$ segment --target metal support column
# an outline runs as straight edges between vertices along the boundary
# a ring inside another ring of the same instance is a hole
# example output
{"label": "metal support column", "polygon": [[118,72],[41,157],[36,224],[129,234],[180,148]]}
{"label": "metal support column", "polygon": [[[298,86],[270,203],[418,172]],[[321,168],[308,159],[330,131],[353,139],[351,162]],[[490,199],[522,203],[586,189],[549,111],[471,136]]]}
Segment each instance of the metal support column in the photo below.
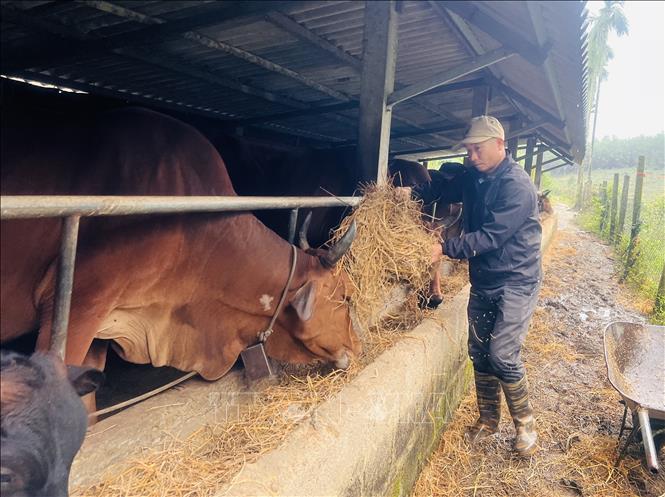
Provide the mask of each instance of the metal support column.
{"label": "metal support column", "polygon": [[524,168],[527,173],[531,177],[531,173],[536,142],[536,137],[531,137],[527,139],[527,145],[525,153],[525,163]]}
{"label": "metal support column", "polygon": [[75,215],[64,218],[57,272],[57,286],[55,298],[55,305],[50,347],[51,351],[57,354],[61,359],[65,359],[68,325],[73,284],[76,252],[77,248],[79,221],[80,216]]}
{"label": "metal support column", "polygon": [[486,115],[488,111],[489,99],[489,94],[490,88],[487,86],[480,86],[473,89],[472,112],[472,117],[478,117],[476,116]]}
{"label": "metal support column", "polygon": [[383,2],[365,2],[365,22],[363,60],[361,83],[358,150],[359,179],[366,182],[375,180],[380,184],[387,180],[391,117],[391,111],[386,104],[388,96],[394,91],[395,68],[397,49],[397,14],[394,0]]}
{"label": "metal support column", "polygon": [[[519,143],[519,136],[515,134],[515,136],[507,140],[507,146],[514,160],[517,156],[518,149]],[[511,121],[510,120],[509,128],[510,134],[521,128],[521,119],[516,119]]]}
{"label": "metal support column", "polygon": [[540,187],[542,175],[543,157],[546,148],[542,143],[538,148],[536,160],[536,166],[534,182],[537,189],[540,190]]}

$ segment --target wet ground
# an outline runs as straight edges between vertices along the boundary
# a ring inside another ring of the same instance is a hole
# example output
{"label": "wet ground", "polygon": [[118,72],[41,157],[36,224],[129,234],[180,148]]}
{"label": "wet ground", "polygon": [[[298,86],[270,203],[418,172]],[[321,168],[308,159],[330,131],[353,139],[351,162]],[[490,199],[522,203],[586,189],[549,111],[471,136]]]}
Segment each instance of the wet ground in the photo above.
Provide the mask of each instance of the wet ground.
{"label": "wet ground", "polygon": [[653,476],[646,470],[641,445],[631,446],[625,459],[615,468],[617,441],[623,410],[619,395],[608,382],[603,350],[603,330],[612,321],[646,322],[645,316],[629,306],[628,290],[619,285],[611,249],[592,234],[582,230],[575,225],[573,212],[564,207],[558,207],[559,230],[544,260],[544,279],[540,299],[524,349],[524,354],[540,436],[539,451],[529,460],[520,459],[511,454],[511,440],[515,433],[504,403],[500,433],[470,449],[463,440],[464,428],[475,420],[475,392],[470,391],[416,486],[413,496],[585,496],[610,497],[638,496],[659,497],[665,495],[665,448],[660,451],[661,474]]}

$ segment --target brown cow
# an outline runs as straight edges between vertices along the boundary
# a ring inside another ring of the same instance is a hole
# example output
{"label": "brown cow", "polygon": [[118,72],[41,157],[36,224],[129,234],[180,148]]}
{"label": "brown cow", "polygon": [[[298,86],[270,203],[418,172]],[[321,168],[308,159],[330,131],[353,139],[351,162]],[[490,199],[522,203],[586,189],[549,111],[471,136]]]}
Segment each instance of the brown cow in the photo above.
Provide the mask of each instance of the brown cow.
{"label": "brown cow", "polygon": [[[204,128],[211,141],[224,156],[228,171],[237,192],[242,195],[259,195],[263,196],[280,195],[307,196],[345,196],[354,194],[357,190],[356,167],[356,149],[318,150],[281,147],[251,139],[227,136],[213,129]],[[320,208],[312,210],[312,223],[314,230],[309,230],[309,240],[314,248],[320,246],[330,239],[331,232],[338,227],[344,215],[350,213],[350,208]],[[429,171],[419,162],[396,159],[389,163],[389,176],[395,186],[412,186],[431,181]],[[460,205],[456,204],[437,205],[432,228],[441,229],[443,238],[459,235]],[[284,238],[288,238],[289,212],[276,210],[272,211],[256,211],[256,216],[270,228]],[[430,307],[437,307],[442,300],[440,287],[439,264],[432,268],[433,275],[428,297],[424,300]],[[300,215],[296,229],[301,230],[305,217]],[[429,210],[432,206],[425,206],[425,211]]]}
{"label": "brown cow", "polygon": [[0,351],[0,417],[2,456],[0,474],[0,494],[4,497],[63,497],[68,495],[68,478],[72,462],[83,441],[87,425],[87,415],[79,397],[95,390],[103,380],[103,373],[91,368],[70,366],[66,368],[60,359],[49,354],[34,354],[30,357],[12,352]]}
{"label": "brown cow", "polygon": [[[67,364],[91,363],[91,345],[94,338],[111,339],[121,356],[132,362],[171,366],[184,371],[195,371],[211,381],[225,374],[245,347],[257,343],[257,335],[267,327],[286,284],[292,262],[292,247],[248,213],[201,214],[88,218],[81,223],[66,353]],[[2,141],[2,194],[125,195],[236,195],[224,164],[216,149],[195,129],[167,116],[141,109],[114,111],[94,120],[75,123],[53,122],[42,116],[3,116]],[[294,276],[284,306],[266,343],[267,354],[279,360],[298,363],[326,361],[344,368],[361,347],[352,328],[347,305],[347,286],[343,275],[335,276],[330,268],[351,243],[352,233],[320,259],[298,250]],[[50,218],[35,220],[5,220],[1,222],[2,237],[1,268],[2,275],[1,338],[5,341],[39,327],[38,350],[48,348],[53,310],[56,260],[62,221]]]}
{"label": "brown cow", "polygon": [[546,217],[554,212],[549,195],[551,193],[550,189],[537,193],[539,215],[540,215],[541,219]]}
{"label": "brown cow", "polygon": [[[427,224],[433,229],[441,231],[441,240],[461,235],[461,204],[446,204],[441,203],[434,205],[423,205],[423,212]],[[395,159],[389,165],[389,173],[395,186],[413,187],[421,184],[430,182],[433,174],[445,174],[438,171],[430,171],[424,166],[418,162],[399,159]],[[428,307],[435,308],[439,306],[443,300],[440,277],[441,262],[437,262],[431,266],[431,278],[428,297],[421,303]]]}
{"label": "brown cow", "polygon": [[[207,135],[215,146],[223,155],[227,170],[236,191],[240,195],[277,196],[352,196],[356,190],[356,181],[353,169],[355,161],[355,149],[323,150],[283,147],[249,138],[230,137],[206,128]],[[323,245],[330,240],[332,230],[338,227],[344,216],[351,211],[340,202],[340,207],[320,208],[312,209],[312,222],[308,237],[312,245],[316,247]],[[256,210],[255,215],[268,227],[287,240],[288,236],[290,214],[288,210]],[[299,215],[296,230],[301,228],[306,215]]]}

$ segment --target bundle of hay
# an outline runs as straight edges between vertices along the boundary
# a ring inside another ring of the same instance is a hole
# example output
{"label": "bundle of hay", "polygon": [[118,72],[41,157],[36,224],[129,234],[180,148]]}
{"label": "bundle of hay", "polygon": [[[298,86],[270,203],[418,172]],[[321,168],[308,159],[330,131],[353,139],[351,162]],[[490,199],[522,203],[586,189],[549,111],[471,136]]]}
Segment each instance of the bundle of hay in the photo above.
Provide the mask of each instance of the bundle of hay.
{"label": "bundle of hay", "polygon": [[[357,234],[352,246],[337,266],[346,271],[354,288],[352,300],[362,331],[392,331],[412,326],[422,319],[423,314],[418,305],[418,296],[426,295],[431,277],[430,271],[432,246],[440,240],[440,234],[430,229],[423,223],[420,203],[397,195],[396,188],[388,184],[379,186],[372,184],[365,187],[363,194],[365,198],[345,220],[333,236],[333,241],[339,239],[346,231],[352,221],[356,222]],[[400,289],[406,289],[406,302],[396,310],[389,299],[401,299]]]}

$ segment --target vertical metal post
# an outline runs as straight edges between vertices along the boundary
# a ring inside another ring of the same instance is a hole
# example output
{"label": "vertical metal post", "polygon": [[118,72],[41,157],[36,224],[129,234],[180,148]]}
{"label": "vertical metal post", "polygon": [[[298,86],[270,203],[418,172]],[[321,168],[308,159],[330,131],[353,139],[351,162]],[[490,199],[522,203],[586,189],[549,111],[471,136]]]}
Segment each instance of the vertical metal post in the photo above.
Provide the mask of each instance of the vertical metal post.
{"label": "vertical metal post", "polygon": [[527,140],[527,144],[525,154],[525,164],[524,168],[528,175],[531,176],[532,167],[533,161],[534,151],[536,143],[536,137],[529,137]]}
{"label": "vertical metal post", "polygon": [[472,117],[478,117],[476,116],[486,115],[488,111],[489,97],[489,86],[478,86],[473,89],[472,112]]}
{"label": "vertical metal post", "polygon": [[[518,152],[519,140],[519,136],[516,136],[508,140],[507,146],[514,160],[517,156]],[[509,129],[509,133],[521,128],[521,119],[515,119],[510,122]]]}
{"label": "vertical metal post", "polygon": [[619,217],[616,236],[618,242],[620,242],[624,231],[628,197],[630,181],[630,175],[624,175],[621,197],[619,212]]}
{"label": "vertical metal post", "polygon": [[397,13],[395,9],[395,1],[366,1],[364,19],[365,25],[363,41],[364,42],[359,115],[358,164],[360,169],[358,178],[362,181],[375,181],[379,184],[385,183],[388,175],[388,161],[391,119],[392,114],[391,109],[386,104],[388,96],[394,91],[395,68],[397,49]]}
{"label": "vertical metal post", "polygon": [[619,174],[615,173],[613,177],[612,194],[611,200],[609,240],[610,244],[614,243],[616,231],[617,217],[618,194],[619,186]]}
{"label": "vertical metal post", "polygon": [[537,189],[540,190],[542,175],[542,168],[543,158],[545,147],[542,143],[538,148],[537,156],[536,158],[536,162],[535,177],[534,182]]}
{"label": "vertical metal post", "polygon": [[629,245],[627,251],[624,272],[620,281],[623,282],[627,277],[631,269],[635,263],[635,258],[634,253],[640,229],[640,217],[641,203],[645,166],[645,156],[639,156],[638,168],[637,168],[632,219],[630,239]]}
{"label": "vertical metal post", "polygon": [[67,332],[73,283],[79,224],[80,216],[69,216],[64,219],[61,240],[57,271],[57,283],[50,349],[64,360],[65,356],[67,337]]}
{"label": "vertical metal post", "polygon": [[290,210],[289,226],[288,231],[288,242],[293,245],[295,238],[296,227],[298,215],[298,207]]}

